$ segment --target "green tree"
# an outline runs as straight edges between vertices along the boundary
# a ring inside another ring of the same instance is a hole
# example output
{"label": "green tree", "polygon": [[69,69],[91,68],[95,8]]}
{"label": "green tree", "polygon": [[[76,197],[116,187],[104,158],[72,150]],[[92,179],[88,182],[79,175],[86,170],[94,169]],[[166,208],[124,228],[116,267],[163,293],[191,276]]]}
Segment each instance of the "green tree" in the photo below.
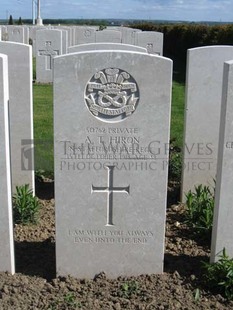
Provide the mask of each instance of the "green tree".
{"label": "green tree", "polygon": [[14,21],[13,23],[13,19],[12,15],[10,15],[8,23],[9,25],[13,25]]}
{"label": "green tree", "polygon": [[19,17],[18,24],[19,25],[23,25],[23,23],[21,17]]}

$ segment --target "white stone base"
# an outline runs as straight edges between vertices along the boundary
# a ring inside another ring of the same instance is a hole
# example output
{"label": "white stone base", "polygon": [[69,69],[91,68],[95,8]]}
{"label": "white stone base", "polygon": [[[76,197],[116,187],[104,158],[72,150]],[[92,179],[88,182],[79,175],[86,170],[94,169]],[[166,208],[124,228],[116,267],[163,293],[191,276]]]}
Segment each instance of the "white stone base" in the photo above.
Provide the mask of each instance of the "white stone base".
{"label": "white stone base", "polygon": [[37,18],[36,21],[36,25],[39,26],[43,26],[43,20],[41,18]]}

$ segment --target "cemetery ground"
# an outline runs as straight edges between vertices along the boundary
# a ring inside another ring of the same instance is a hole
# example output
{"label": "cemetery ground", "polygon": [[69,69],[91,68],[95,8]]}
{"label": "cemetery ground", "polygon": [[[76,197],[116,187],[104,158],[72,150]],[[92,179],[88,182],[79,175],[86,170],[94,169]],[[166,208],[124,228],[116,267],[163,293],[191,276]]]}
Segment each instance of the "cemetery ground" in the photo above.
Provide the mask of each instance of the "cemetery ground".
{"label": "cemetery ground", "polygon": [[92,280],[78,279],[70,277],[62,277],[56,278],[55,263],[55,222],[53,170],[53,155],[52,87],[51,85],[34,84],[34,117],[35,139],[39,143],[35,154],[37,174],[36,194],[40,200],[41,206],[37,223],[28,225],[15,224],[14,230],[15,236],[16,274],[12,276],[6,273],[0,273],[0,309],[91,309],[111,309],[115,310],[124,309],[217,309],[233,309],[233,302],[229,301],[215,291],[209,291],[203,280],[203,262],[208,262],[210,253],[210,239],[205,236],[196,235],[194,230],[187,224],[185,216],[185,206],[179,203],[179,187],[180,177],[179,156],[175,153],[180,150],[182,143],[184,99],[184,72],[175,64],[174,70],[173,97],[171,129],[171,137],[174,147],[172,151],[173,161],[169,179],[166,228],[166,237],[164,267],[164,275],[142,275],[138,277],[120,277],[115,280],[109,280],[104,270]]}
{"label": "cemetery ground", "polygon": [[0,309],[86,309],[112,309],[116,310],[121,309],[203,309],[233,309],[233,302],[228,301],[218,293],[209,291],[203,282],[202,262],[209,260],[210,247],[208,238],[198,238],[185,222],[184,211],[184,205],[177,205],[177,188],[175,182],[170,182],[168,194],[167,222],[166,227],[166,243],[164,265],[164,275],[142,275],[138,277],[120,277],[115,280],[109,280],[104,271],[97,275],[94,280],[77,279],[70,277],[62,277],[56,278],[55,271],[55,219],[53,191],[53,180],[46,179],[42,182],[37,183],[37,194],[40,199],[41,207],[37,225],[15,225],[16,274],[12,276],[6,273],[0,273]]}

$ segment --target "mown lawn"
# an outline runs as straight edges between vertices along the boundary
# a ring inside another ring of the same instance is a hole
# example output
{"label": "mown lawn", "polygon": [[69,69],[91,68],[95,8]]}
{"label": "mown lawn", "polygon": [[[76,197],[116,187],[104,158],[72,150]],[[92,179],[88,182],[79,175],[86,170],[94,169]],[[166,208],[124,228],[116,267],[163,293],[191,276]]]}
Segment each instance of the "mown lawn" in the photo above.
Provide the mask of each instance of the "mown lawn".
{"label": "mown lawn", "polygon": [[51,83],[47,85],[43,84],[34,84],[33,88],[34,108],[34,129],[35,151],[35,166],[36,170],[43,170],[47,172],[53,172],[53,91]]}
{"label": "mown lawn", "polygon": [[183,135],[184,123],[184,99],[185,87],[183,83],[178,83],[180,82],[173,81],[172,94],[172,98],[171,119],[171,125],[170,138],[173,142],[174,140],[173,144],[181,148],[182,146]]}

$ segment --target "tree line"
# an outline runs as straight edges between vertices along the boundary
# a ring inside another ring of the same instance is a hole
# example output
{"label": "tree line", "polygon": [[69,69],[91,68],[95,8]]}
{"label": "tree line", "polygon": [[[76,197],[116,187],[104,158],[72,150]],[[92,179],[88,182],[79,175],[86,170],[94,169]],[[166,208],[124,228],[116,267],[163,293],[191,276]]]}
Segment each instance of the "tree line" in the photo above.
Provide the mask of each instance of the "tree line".
{"label": "tree line", "polygon": [[187,49],[204,46],[213,45],[233,45],[233,24],[219,25],[192,24],[163,24],[142,23],[138,24],[131,25],[132,28],[136,28],[145,31],[156,31],[164,33],[164,55],[169,56],[173,56],[180,59],[185,60],[186,58]]}

